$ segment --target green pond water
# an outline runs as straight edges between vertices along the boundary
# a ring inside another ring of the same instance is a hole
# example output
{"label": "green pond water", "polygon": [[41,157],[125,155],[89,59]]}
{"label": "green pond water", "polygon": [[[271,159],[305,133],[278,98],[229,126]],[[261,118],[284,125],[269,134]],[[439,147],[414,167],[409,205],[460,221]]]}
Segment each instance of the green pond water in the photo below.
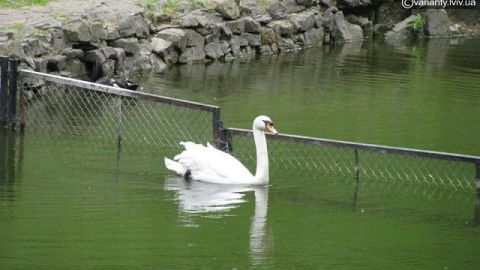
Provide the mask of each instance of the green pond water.
{"label": "green pond water", "polygon": [[[271,167],[271,185],[264,187],[222,186],[196,182],[186,182],[166,171],[163,166],[163,156],[173,156],[178,149],[167,148],[156,151],[134,151],[136,147],[127,144],[119,151],[114,144],[104,144],[94,140],[64,136],[49,136],[28,132],[22,137],[1,133],[0,202],[0,269],[479,269],[480,205],[473,191],[399,181],[362,180],[358,186],[353,178],[319,174],[315,176],[280,166]],[[480,41],[474,39],[440,40],[393,46],[381,43],[345,44],[260,59],[255,62],[172,67],[164,74],[142,78],[144,91],[222,106],[222,118],[226,126],[249,128],[253,117],[261,113],[271,115],[279,132],[380,144],[480,155],[480,62],[478,56]]]}

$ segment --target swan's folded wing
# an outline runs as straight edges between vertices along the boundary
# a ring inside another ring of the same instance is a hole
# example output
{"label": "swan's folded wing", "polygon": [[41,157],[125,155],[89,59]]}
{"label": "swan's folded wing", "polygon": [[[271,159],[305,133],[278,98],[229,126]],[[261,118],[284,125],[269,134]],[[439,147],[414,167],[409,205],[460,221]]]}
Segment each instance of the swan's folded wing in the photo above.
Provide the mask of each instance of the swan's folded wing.
{"label": "swan's folded wing", "polygon": [[234,181],[240,183],[250,181],[253,176],[239,161],[229,154],[219,150],[211,146],[209,148],[202,145],[189,142],[181,142],[185,147],[184,151],[175,157],[175,159],[190,170],[193,179],[204,181],[222,183],[226,183],[230,181]]}

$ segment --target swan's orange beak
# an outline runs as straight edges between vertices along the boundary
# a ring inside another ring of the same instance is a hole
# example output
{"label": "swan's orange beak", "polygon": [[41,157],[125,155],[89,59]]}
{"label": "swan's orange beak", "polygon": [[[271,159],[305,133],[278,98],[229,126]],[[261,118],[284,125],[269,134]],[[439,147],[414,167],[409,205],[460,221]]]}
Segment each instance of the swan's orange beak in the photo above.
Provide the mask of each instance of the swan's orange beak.
{"label": "swan's orange beak", "polygon": [[278,134],[278,133],[274,127],[273,128],[273,123],[267,122],[266,125],[266,129],[269,133],[270,132],[274,134]]}

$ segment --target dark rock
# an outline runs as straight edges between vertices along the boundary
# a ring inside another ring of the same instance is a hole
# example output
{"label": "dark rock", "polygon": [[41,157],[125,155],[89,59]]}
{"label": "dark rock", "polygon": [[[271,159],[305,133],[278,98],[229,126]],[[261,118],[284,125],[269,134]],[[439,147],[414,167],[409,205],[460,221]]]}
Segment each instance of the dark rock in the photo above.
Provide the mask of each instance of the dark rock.
{"label": "dark rock", "polygon": [[247,37],[246,33],[241,34],[243,35],[237,36],[236,37],[238,42],[240,46],[241,47],[245,47],[249,45],[249,41]]}
{"label": "dark rock", "polygon": [[309,30],[314,27],[315,23],[315,19],[314,14],[313,12],[307,11],[308,12],[304,12],[296,14],[292,14],[288,17],[290,21],[293,24],[296,31],[304,32]]}
{"label": "dark rock", "polygon": [[111,42],[111,47],[123,48],[127,56],[130,56],[135,55],[139,52],[140,48],[138,39],[133,37],[131,38],[122,38]]}
{"label": "dark rock", "polygon": [[230,41],[230,47],[231,51],[234,56],[238,56],[240,52],[240,40],[238,36],[233,36],[231,40]]}
{"label": "dark rock", "polygon": [[201,63],[205,62],[205,53],[203,49],[195,47],[190,47],[185,50],[179,57],[178,62],[181,63]]}
{"label": "dark rock", "polygon": [[266,11],[268,12],[272,19],[277,20],[286,18],[287,13],[286,12],[286,8],[277,0],[268,0],[267,2]]}
{"label": "dark rock", "polygon": [[261,39],[261,35],[259,34],[244,33],[240,36],[243,37],[248,41],[248,45],[254,47],[259,46],[262,44]]}
{"label": "dark rock", "polygon": [[251,18],[246,17],[245,19],[244,17],[244,28],[245,32],[256,34],[258,34],[261,32],[261,28],[262,28],[260,23]]}
{"label": "dark rock", "polygon": [[233,34],[240,34],[245,31],[245,20],[243,19],[237,19],[239,20],[229,21],[225,22],[225,25],[230,29]]}
{"label": "dark rock", "polygon": [[204,46],[204,42],[205,38],[201,35],[195,31],[190,29],[186,29],[183,31],[185,31],[187,38],[187,47],[196,47],[203,48]]}
{"label": "dark rock", "polygon": [[228,27],[224,24],[220,24],[219,26],[220,34],[219,38],[223,40],[230,40],[233,35],[233,33],[229,27]]}
{"label": "dark rock", "polygon": [[66,48],[67,46],[66,42],[66,38],[62,29],[58,28],[52,28],[47,30],[49,35],[49,42],[54,52],[58,52]]}
{"label": "dark rock", "polygon": [[382,36],[393,28],[393,25],[381,24],[377,24],[373,26],[373,34],[376,36]]}
{"label": "dark rock", "polygon": [[236,19],[240,17],[240,9],[236,2],[233,0],[216,0],[217,4],[216,2],[215,11],[216,11],[224,18],[228,20],[231,20]]}
{"label": "dark rock", "polygon": [[231,51],[229,42],[225,40],[221,41],[220,42],[220,46],[222,50],[224,55],[226,55],[230,53]]}
{"label": "dark rock", "polygon": [[152,22],[152,23],[156,25],[170,22],[172,18],[171,17],[171,16],[161,11],[155,11],[150,13],[150,19]]}
{"label": "dark rock", "polygon": [[451,34],[450,27],[451,23],[449,19],[448,15],[445,10],[441,9],[427,9],[425,13],[425,26],[424,24],[425,33],[429,36],[447,36]]}
{"label": "dark rock", "polygon": [[259,53],[262,55],[272,55],[274,53],[270,46],[268,45],[261,45],[259,49]]}
{"label": "dark rock", "polygon": [[280,38],[278,41],[279,50],[282,51],[291,51],[295,49],[295,45],[293,40],[289,38]]}
{"label": "dark rock", "polygon": [[313,28],[304,33],[304,39],[305,37],[304,44],[306,46],[319,46],[323,44],[324,38],[324,33],[323,28]]}
{"label": "dark rock", "polygon": [[294,26],[290,21],[286,20],[279,20],[277,21],[272,21],[272,22],[268,24],[268,27],[274,30],[275,32],[276,33],[283,37],[290,37],[294,34],[295,30]]}
{"label": "dark rock", "polygon": [[412,23],[416,20],[417,16],[415,15],[411,15],[402,21],[398,23],[389,31],[385,33],[385,37],[386,39],[397,40],[401,40],[411,38],[413,33],[413,28]]}
{"label": "dark rock", "polygon": [[88,42],[92,41],[92,36],[90,32],[90,30],[87,24],[82,21],[78,20],[76,20],[68,23],[64,28],[64,33],[67,38],[68,41],[73,42]]}
{"label": "dark rock", "polygon": [[211,42],[213,43],[206,44],[204,50],[207,58],[211,59],[216,60],[220,58],[224,55],[224,53],[221,46],[219,42]]}
{"label": "dark rock", "polygon": [[92,40],[95,42],[99,42],[106,39],[107,38],[107,34],[102,24],[98,22],[93,22],[95,23],[90,24],[89,29],[90,27],[90,32],[92,36]]}
{"label": "dark rock", "polygon": [[47,68],[47,72],[52,72],[64,70],[66,66],[66,62],[67,58],[65,56],[61,55],[54,55],[50,58],[48,58]]}
{"label": "dark rock", "polygon": [[178,60],[178,54],[174,44],[171,41],[165,40],[161,38],[154,37],[151,42],[152,50],[152,51],[158,55],[168,64],[173,64],[177,62]]}
{"label": "dark rock", "polygon": [[358,7],[363,7],[368,6],[372,4],[372,1],[370,0],[338,0],[338,6],[341,7],[353,8]]}
{"label": "dark rock", "polygon": [[353,41],[362,40],[363,38],[363,32],[361,27],[357,25],[351,24],[345,20],[344,16],[342,11],[338,11],[338,12],[334,14],[334,18],[335,24],[337,30],[335,33],[335,40],[338,41]]}
{"label": "dark rock", "polygon": [[84,76],[88,74],[85,64],[78,59],[68,59],[65,64],[65,71],[71,74],[71,77],[80,77]]}
{"label": "dark rock", "polygon": [[256,21],[262,25],[266,25],[272,21],[272,17],[269,14],[265,13],[261,13],[263,14],[253,15],[252,14],[252,18]]}
{"label": "dark rock", "polygon": [[118,31],[121,37],[128,37],[135,36],[139,38],[144,38],[149,36],[149,27],[145,20],[141,14],[137,14],[129,16],[128,16],[123,19],[118,25]]}
{"label": "dark rock", "polygon": [[185,51],[186,48],[188,43],[188,39],[186,34],[184,30],[175,28],[171,28],[160,31],[156,35],[156,37],[172,42],[181,52]]}
{"label": "dark rock", "polygon": [[403,20],[410,15],[410,9],[404,9],[402,6],[400,1],[392,2],[385,2],[379,5],[375,12],[376,16],[375,23],[380,24],[393,25]]}
{"label": "dark rock", "polygon": [[222,22],[222,18],[221,17],[211,13],[199,10],[195,10],[182,16],[177,19],[173,20],[174,23],[178,24],[183,27],[190,28],[204,28],[210,25]]}
{"label": "dark rock", "polygon": [[318,2],[324,6],[328,7],[337,6],[337,1],[335,0],[319,0],[320,1]]}
{"label": "dark rock", "polygon": [[318,0],[296,0],[296,2],[298,5],[305,6],[312,6],[317,4],[318,2]]}
{"label": "dark rock", "polygon": [[36,57],[39,57],[48,53],[52,51],[52,49],[50,45],[42,41],[38,38],[28,38],[24,40],[26,41],[29,47],[29,51]]}
{"label": "dark rock", "polygon": [[296,0],[283,0],[282,3],[282,4],[285,8],[286,13],[289,14],[294,13],[298,13],[303,11],[307,8],[306,7],[302,5],[298,5],[296,2]]}
{"label": "dark rock", "polygon": [[352,23],[353,24],[359,25],[362,29],[365,36],[371,36],[371,35],[373,31],[373,23],[367,18],[359,16],[353,15],[348,15],[346,18],[348,22]]}
{"label": "dark rock", "polygon": [[84,52],[80,49],[66,48],[61,51],[60,50],[60,54],[66,56],[67,60],[78,58],[83,58],[84,56]]}
{"label": "dark rock", "polygon": [[150,57],[150,61],[152,65],[152,71],[155,73],[164,73],[165,69],[167,68],[167,64],[157,55],[156,54],[152,54]]}

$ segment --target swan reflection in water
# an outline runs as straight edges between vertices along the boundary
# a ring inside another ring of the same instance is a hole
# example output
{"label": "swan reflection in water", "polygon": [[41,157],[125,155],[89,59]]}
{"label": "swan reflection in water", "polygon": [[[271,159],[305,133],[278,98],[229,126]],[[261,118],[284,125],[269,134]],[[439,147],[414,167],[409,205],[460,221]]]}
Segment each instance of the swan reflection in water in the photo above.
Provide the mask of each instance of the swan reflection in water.
{"label": "swan reflection in water", "polygon": [[268,186],[245,186],[227,185],[207,183],[198,181],[185,181],[183,177],[171,176],[166,178],[165,185],[166,190],[174,191],[179,205],[179,214],[185,218],[185,226],[194,227],[199,226],[190,218],[196,214],[200,214],[205,217],[218,217],[227,216],[229,211],[238,207],[243,203],[247,201],[245,198],[246,192],[254,192],[255,198],[255,210],[251,222],[249,240],[250,253],[253,265],[257,265],[263,262],[272,246],[272,238],[270,233],[266,236],[267,228],[266,230],[268,199]]}

